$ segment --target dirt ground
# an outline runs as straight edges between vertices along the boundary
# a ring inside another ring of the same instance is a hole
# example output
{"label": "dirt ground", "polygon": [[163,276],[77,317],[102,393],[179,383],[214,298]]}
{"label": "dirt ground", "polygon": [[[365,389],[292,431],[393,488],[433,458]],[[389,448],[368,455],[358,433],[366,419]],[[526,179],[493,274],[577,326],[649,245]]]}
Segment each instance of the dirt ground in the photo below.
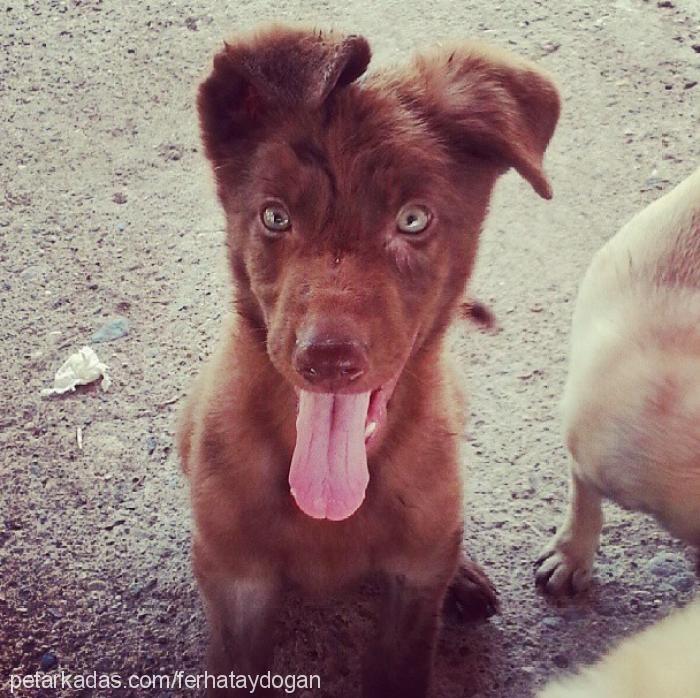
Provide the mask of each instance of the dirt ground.
{"label": "dirt ground", "polygon": [[[230,296],[223,260],[222,220],[199,144],[193,101],[196,85],[224,36],[264,20],[305,20],[366,35],[375,47],[375,63],[401,58],[414,48],[447,36],[484,37],[538,60],[557,76],[564,102],[563,118],[546,160],[556,197],[545,203],[512,173],[500,182],[483,238],[473,293],[492,304],[502,329],[492,336],[457,327],[454,335],[473,389],[467,545],[499,586],[503,614],[480,626],[445,625],[436,666],[436,697],[527,697],[549,677],[599,656],[611,643],[690,600],[696,589],[693,554],[644,517],[609,507],[594,588],[581,599],[555,604],[535,592],[532,560],[559,520],[566,500],[566,459],[558,430],[557,405],[565,374],[569,322],[577,283],[593,252],[636,210],[682,179],[700,163],[700,5],[699,1],[573,0],[569,3],[379,0],[373,3],[240,0],[236,3],[84,0],[0,3],[0,186],[0,291],[2,364],[0,429],[0,685],[5,696],[10,672],[29,674],[40,669],[78,673],[148,674],[199,671],[205,644],[205,626],[189,563],[190,524],[186,490],[173,445],[175,414],[191,379],[211,349]],[[358,654],[372,623],[371,591],[351,601],[289,605],[280,624],[276,670],[321,675],[322,689],[313,696],[348,698],[359,694]],[[111,370],[113,385],[107,393],[94,386],[47,400],[39,395],[63,360],[115,316],[128,319],[129,335],[94,346]],[[25,691],[21,695],[111,695],[111,691]],[[183,695],[181,690],[115,692],[119,695]]]}

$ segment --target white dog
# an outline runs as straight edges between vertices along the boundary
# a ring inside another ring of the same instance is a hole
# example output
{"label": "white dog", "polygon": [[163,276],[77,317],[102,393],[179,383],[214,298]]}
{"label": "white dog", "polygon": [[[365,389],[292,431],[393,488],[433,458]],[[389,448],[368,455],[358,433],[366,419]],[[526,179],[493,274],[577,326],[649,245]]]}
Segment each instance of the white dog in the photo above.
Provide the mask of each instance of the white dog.
{"label": "white dog", "polygon": [[697,646],[700,635],[700,602],[696,602],[685,609],[674,614],[641,633],[625,641],[600,662],[577,676],[561,680],[548,686],[537,698],[700,698],[700,659]]}
{"label": "white dog", "polygon": [[597,253],[582,282],[573,318],[570,366],[563,403],[563,420],[567,446],[571,454],[571,496],[566,519],[538,560],[537,582],[551,593],[578,592],[588,585],[602,525],[601,497],[609,497],[624,507],[651,513],[674,535],[700,547],[700,168],[677,187],[634,217]]}

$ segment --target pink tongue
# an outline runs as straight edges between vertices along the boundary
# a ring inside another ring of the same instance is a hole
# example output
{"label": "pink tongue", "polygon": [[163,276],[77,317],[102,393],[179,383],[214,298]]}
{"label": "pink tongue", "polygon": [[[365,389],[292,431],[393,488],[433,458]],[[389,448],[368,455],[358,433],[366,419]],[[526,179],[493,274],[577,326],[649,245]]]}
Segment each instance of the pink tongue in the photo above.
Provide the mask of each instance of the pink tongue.
{"label": "pink tongue", "polygon": [[355,394],[337,394],[315,393],[301,390],[297,423],[297,438],[289,475],[291,493],[301,510],[309,516],[317,519],[342,520],[352,515],[362,504],[369,479],[365,441],[365,432],[370,396],[370,392]]}

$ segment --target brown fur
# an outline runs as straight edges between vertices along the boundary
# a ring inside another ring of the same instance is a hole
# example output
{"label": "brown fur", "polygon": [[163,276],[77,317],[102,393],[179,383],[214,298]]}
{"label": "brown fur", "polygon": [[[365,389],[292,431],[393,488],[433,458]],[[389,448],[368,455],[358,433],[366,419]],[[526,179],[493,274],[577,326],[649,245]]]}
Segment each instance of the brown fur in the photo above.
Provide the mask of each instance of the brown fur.
{"label": "brown fur", "polygon": [[[211,631],[210,668],[215,671],[260,671],[270,659],[266,628],[281,587],[291,583],[308,592],[325,592],[379,572],[389,581],[380,636],[365,666],[364,696],[426,696],[440,606],[458,567],[463,523],[459,447],[465,419],[464,403],[442,341],[471,272],[491,190],[499,174],[513,165],[547,198],[551,191],[541,168],[542,156],[558,118],[557,90],[540,70],[524,61],[478,45],[462,44],[420,57],[410,66],[356,81],[369,62],[369,47],[363,38],[275,27],[230,43],[216,56],[211,76],[201,85],[198,102],[204,143],[215,172],[219,197],[226,214],[229,256],[235,283],[235,314],[227,323],[221,344],[196,383],[183,416],[179,442],[184,468],[190,479],[195,524],[194,567],[206,604]],[[297,339],[319,330],[349,334],[367,347],[368,368],[352,390],[367,391],[390,380],[407,361],[392,398],[382,436],[369,450],[370,483],[364,503],[352,517],[338,522],[310,519],[295,506],[287,482],[295,437],[296,388],[310,389],[292,363]],[[464,562],[455,591],[457,603],[480,612],[496,607],[492,587],[472,563]],[[413,200],[429,206],[434,215],[428,234],[415,242],[397,233],[394,220],[400,207]],[[259,213],[268,200],[283,201],[293,220],[292,229],[274,241],[264,234]]]}

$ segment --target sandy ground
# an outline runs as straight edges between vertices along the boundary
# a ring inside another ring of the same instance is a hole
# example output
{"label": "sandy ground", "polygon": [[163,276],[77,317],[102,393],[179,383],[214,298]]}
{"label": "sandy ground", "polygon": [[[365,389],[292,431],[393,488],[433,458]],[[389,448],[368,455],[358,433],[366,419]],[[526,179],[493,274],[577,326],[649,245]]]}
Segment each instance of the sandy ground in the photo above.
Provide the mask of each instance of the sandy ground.
{"label": "sandy ground", "polygon": [[[401,58],[413,48],[446,36],[481,36],[537,59],[558,77],[566,109],[546,162],[556,191],[553,202],[542,202],[512,173],[501,181],[494,201],[473,285],[474,293],[492,304],[502,327],[497,335],[481,335],[458,327],[455,334],[473,390],[472,456],[467,543],[500,588],[503,615],[477,627],[445,626],[437,659],[436,697],[525,697],[552,675],[598,657],[612,642],[683,604],[694,595],[693,555],[645,518],[609,507],[595,586],[584,598],[555,605],[534,590],[532,559],[559,520],[566,498],[566,459],[559,436],[556,407],[565,374],[569,318],[578,281],[594,250],[634,212],[689,173],[700,161],[700,5],[697,0],[532,2],[319,2],[103,2],[96,0],[6,2],[0,4],[0,185],[0,291],[2,359],[0,434],[0,683],[4,696],[10,671],[118,672],[121,676],[199,670],[206,631],[189,564],[190,525],[186,491],[173,446],[174,420],[182,394],[210,350],[230,294],[222,258],[222,221],[199,145],[193,102],[195,87],[224,35],[267,19],[307,20],[365,34],[372,41],[378,62]],[[290,605],[281,622],[277,670],[320,674],[323,688],[312,695],[342,698],[358,695],[358,651],[371,627],[371,604],[364,597],[341,603]],[[111,369],[112,389],[87,388],[61,399],[39,397],[62,361],[116,315],[129,319],[129,335],[94,347]],[[109,691],[30,691],[22,695],[111,695]],[[163,689],[118,695],[181,695]]]}

